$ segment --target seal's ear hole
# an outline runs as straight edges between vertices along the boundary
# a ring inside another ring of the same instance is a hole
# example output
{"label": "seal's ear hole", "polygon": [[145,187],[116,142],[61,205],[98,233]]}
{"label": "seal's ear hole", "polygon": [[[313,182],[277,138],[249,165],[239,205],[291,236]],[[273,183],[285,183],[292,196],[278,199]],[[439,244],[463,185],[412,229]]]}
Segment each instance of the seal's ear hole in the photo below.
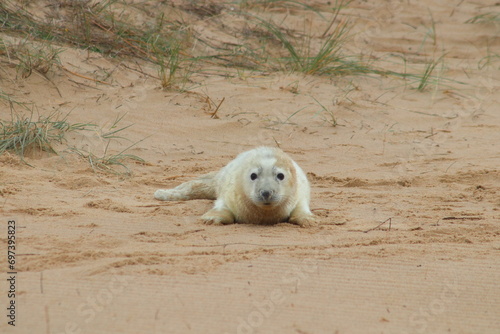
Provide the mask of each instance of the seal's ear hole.
{"label": "seal's ear hole", "polygon": [[278,173],[277,175],[277,179],[281,181],[284,180],[285,176],[283,173]]}
{"label": "seal's ear hole", "polygon": [[250,177],[252,181],[253,180],[256,180],[258,176],[257,175],[256,173],[251,173]]}

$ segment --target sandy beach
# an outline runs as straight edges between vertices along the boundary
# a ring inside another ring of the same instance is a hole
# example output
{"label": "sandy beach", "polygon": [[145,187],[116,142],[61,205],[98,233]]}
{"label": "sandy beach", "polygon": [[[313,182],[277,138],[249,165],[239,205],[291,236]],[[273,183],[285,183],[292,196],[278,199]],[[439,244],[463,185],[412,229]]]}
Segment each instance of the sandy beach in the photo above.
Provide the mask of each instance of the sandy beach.
{"label": "sandy beach", "polygon": [[[92,129],[66,132],[63,142],[53,142],[54,153],[34,149],[25,153],[24,163],[12,149],[0,155],[0,249],[1,333],[298,333],[500,333],[500,24],[498,20],[470,22],[479,15],[500,12],[496,1],[423,1],[352,1],[333,22],[351,22],[350,37],[343,46],[344,54],[360,55],[369,66],[399,73],[423,73],[434,60],[436,65],[426,86],[419,90],[420,78],[372,73],[347,75],[310,74],[291,70],[257,70],[222,66],[218,59],[202,65],[172,89],[161,88],[157,66],[139,58],[113,56],[60,43],[59,62],[45,74],[19,75],[18,62],[1,52],[0,90],[11,98],[29,105],[34,117],[61,114],[71,124],[96,124]],[[159,202],[152,195],[157,188],[169,188],[224,166],[240,152],[263,145],[281,147],[304,169],[311,183],[311,209],[318,218],[318,226],[306,229],[286,223],[270,226],[239,224],[223,226],[203,225],[198,218],[213,206],[211,201]],[[237,14],[239,3],[204,2],[199,13],[185,1],[113,3],[110,10],[126,11],[129,19],[148,21],[147,11],[164,11],[166,20],[174,16],[208,44],[238,47],[246,35],[231,33],[247,24],[248,16]],[[311,48],[316,50],[333,17],[333,3],[280,1],[245,7],[247,13],[279,23],[292,35],[304,31],[313,36]],[[105,172],[91,159],[124,151],[144,161],[129,159]],[[29,110],[0,98],[0,118],[4,124],[16,114],[29,114]],[[14,270],[8,270],[9,221],[15,221],[16,251]],[[193,41],[192,52],[200,56],[215,51]],[[21,36],[0,31],[3,43],[17,43]],[[15,327],[8,323],[10,301],[15,300]],[[15,272],[15,299],[7,296],[12,286],[8,272]],[[41,1],[25,7],[32,11],[45,3]],[[108,133],[123,128],[114,139]]]}

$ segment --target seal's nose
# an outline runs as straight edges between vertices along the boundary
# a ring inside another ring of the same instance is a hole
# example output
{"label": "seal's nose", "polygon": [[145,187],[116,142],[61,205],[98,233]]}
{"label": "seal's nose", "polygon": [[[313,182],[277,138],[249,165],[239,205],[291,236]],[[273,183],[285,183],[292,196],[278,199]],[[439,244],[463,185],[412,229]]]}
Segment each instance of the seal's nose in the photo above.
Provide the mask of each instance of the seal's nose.
{"label": "seal's nose", "polygon": [[266,201],[267,201],[271,198],[272,194],[272,192],[267,190],[262,190],[260,193],[261,197]]}

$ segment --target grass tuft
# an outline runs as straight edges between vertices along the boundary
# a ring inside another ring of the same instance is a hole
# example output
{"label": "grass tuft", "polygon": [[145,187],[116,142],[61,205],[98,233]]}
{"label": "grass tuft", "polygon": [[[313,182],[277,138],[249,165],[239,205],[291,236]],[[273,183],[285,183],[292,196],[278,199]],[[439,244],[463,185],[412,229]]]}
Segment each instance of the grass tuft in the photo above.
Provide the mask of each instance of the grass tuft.
{"label": "grass tuft", "polygon": [[432,74],[437,66],[440,64],[443,65],[443,59],[444,55],[441,55],[440,57],[429,62],[426,66],[423,74],[421,75],[418,87],[417,88],[418,91],[423,92],[429,84],[432,77]]}
{"label": "grass tuft", "polygon": [[33,43],[25,39],[14,45],[8,45],[4,43],[0,46],[0,51],[8,55],[10,61],[15,60],[17,73],[23,78],[27,78],[32,75],[33,72],[37,72],[45,76],[51,69],[55,65],[60,64],[59,55],[62,51],[62,48],[55,47],[48,43]]}
{"label": "grass tuft", "polygon": [[[47,152],[53,154],[58,154],[53,144],[60,144],[67,142],[65,137],[67,133],[74,131],[86,131],[90,130],[94,131],[101,132],[96,124],[88,123],[69,123],[67,120],[68,115],[62,116],[59,112],[55,112],[47,116],[39,116],[36,120],[32,111],[28,116],[12,113],[12,118],[8,121],[0,121],[0,155],[7,151],[17,154],[23,162],[29,165],[25,160],[26,154],[34,152]],[[109,148],[112,140],[121,139],[127,139],[119,133],[133,125],[123,126],[118,125],[125,115],[117,118],[108,130],[99,136],[108,141],[102,155],[97,155],[91,152],[85,152],[74,147],[69,148],[70,152],[76,153],[89,162],[94,171],[101,171],[110,172],[116,174],[130,174],[130,170],[126,164],[127,161],[133,161],[144,162],[144,160],[138,156],[125,153],[131,148],[141,142],[142,140],[132,144],[115,154],[109,153]],[[121,167],[125,172],[116,171],[115,166]]]}
{"label": "grass tuft", "polygon": [[[129,154],[125,154],[126,151],[139,142],[133,144],[120,152],[116,154],[108,154],[108,149],[110,142],[109,140],[108,143],[103,154],[99,156],[91,152],[85,152],[74,147],[70,148],[70,150],[86,160],[94,171],[95,172],[99,171],[112,173],[118,175],[126,174],[128,175],[132,174],[129,168],[126,164],[126,161],[130,161],[130,160],[144,163],[145,161],[141,158],[135,155]],[[123,171],[116,170],[115,166],[121,167]]]}
{"label": "grass tuft", "polygon": [[160,34],[153,34],[148,41],[150,50],[155,56],[156,60],[155,62],[158,67],[158,73],[162,87],[166,89],[174,88],[179,81],[178,74],[181,69],[181,64],[185,61],[181,55],[183,44],[181,40],[176,38],[171,38],[166,45]]}
{"label": "grass tuft", "polygon": [[337,120],[332,110],[330,110],[320,103],[316,98],[311,96],[320,107],[321,109],[314,115],[321,115],[324,121],[333,127],[336,127],[338,124]]}
{"label": "grass tuft", "polygon": [[[121,132],[133,125],[121,126],[120,123],[122,121],[126,114],[117,117],[108,130],[100,134],[100,138],[108,140],[102,154],[97,154],[88,150],[84,151],[73,146],[68,149],[72,152],[75,153],[86,160],[90,165],[94,171],[108,172],[119,175],[125,174],[129,175],[132,173],[126,164],[127,161],[134,161],[144,163],[145,161],[137,155],[125,153],[130,149],[146,139],[145,138],[130,145],[116,154],[109,153],[110,144],[114,140],[124,139],[128,140],[127,138],[121,135]],[[117,170],[116,167],[120,167],[122,171]]]}
{"label": "grass tuft", "polygon": [[[0,30],[16,33],[36,39],[63,43],[114,57],[123,56],[135,57],[153,62],[157,61],[155,54],[149,51],[147,42],[154,33],[163,44],[168,44],[173,31],[178,30],[178,23],[162,22],[162,18],[157,19],[162,23],[150,27],[139,25],[135,25],[127,21],[125,17],[113,10],[113,5],[117,4],[118,0],[109,0],[97,2],[86,0],[78,0],[66,1],[60,7],[50,6],[54,11],[47,14],[48,18],[44,19],[16,5],[13,1],[5,0],[0,3]],[[51,15],[58,19],[50,19]],[[54,10],[59,7],[59,11]]]}
{"label": "grass tuft", "polygon": [[321,13],[313,6],[304,3],[299,1],[291,0],[239,0],[240,5],[240,9],[252,9],[260,7],[266,10],[273,8],[279,8],[302,9],[309,10],[314,12],[322,17]]}
{"label": "grass tuft", "polygon": [[53,147],[54,142],[59,143],[63,143],[65,134],[70,131],[88,130],[96,126],[93,124],[71,124],[67,122],[67,115],[60,120],[60,113],[53,113],[48,116],[40,116],[35,121],[33,113],[28,116],[13,114],[11,121],[0,121],[0,155],[7,151],[13,151],[24,161],[25,155],[28,151],[35,150],[56,153]]}
{"label": "grass tuft", "polygon": [[478,15],[473,17],[465,22],[466,23],[472,24],[489,23],[496,23],[500,22],[500,14],[490,12],[492,13],[487,13]]}
{"label": "grass tuft", "polygon": [[367,67],[359,62],[351,60],[342,54],[342,48],[349,36],[350,27],[348,21],[340,21],[331,33],[327,37],[323,39],[321,46],[317,52],[313,50],[311,38],[307,36],[301,40],[294,38],[287,34],[278,26],[270,21],[264,20],[258,17],[252,16],[255,20],[280,42],[285,51],[288,53],[288,57],[281,57],[276,61],[280,64],[284,64],[282,67],[286,69],[312,75],[318,74],[319,75],[341,75],[363,73],[367,71]]}
{"label": "grass tuft", "polygon": [[[106,0],[98,2],[87,0],[67,0],[58,6],[52,5],[42,14],[29,12],[30,5],[19,1],[5,0],[0,3],[0,30],[12,34],[22,35],[26,41],[41,40],[74,46],[113,57],[130,57],[154,63],[157,69],[157,78],[164,89],[183,90],[191,74],[197,71],[214,71],[212,66],[223,66],[227,68],[264,72],[281,70],[299,72],[310,75],[370,75],[395,76],[401,78],[415,78],[410,74],[393,72],[375,68],[357,55],[345,55],[346,45],[350,39],[351,23],[343,18],[342,11],[350,4],[351,0],[337,0],[330,10],[331,19],[325,30],[316,37],[309,31],[298,32],[285,28],[283,23],[276,23],[270,18],[263,19],[257,14],[284,10],[311,11],[325,21],[323,6],[308,5],[294,0],[273,0],[241,1],[237,11],[227,4],[192,4],[176,7],[165,1],[153,6],[147,3],[132,3],[115,0]],[[28,76],[34,71],[44,73],[56,62],[59,49],[42,48],[18,51],[18,70],[21,76]],[[228,42],[207,37],[201,32],[191,28],[192,15],[216,25],[237,42]],[[247,19],[244,25],[238,27],[224,24],[221,19],[226,15],[236,15]],[[431,14],[432,26],[428,33],[436,45],[435,25]],[[431,77],[434,65],[424,77],[422,90]],[[132,20],[138,12],[148,20]],[[219,72],[226,76],[229,71],[219,68]],[[485,19],[477,17],[472,23]],[[3,48],[0,42],[0,56]]]}

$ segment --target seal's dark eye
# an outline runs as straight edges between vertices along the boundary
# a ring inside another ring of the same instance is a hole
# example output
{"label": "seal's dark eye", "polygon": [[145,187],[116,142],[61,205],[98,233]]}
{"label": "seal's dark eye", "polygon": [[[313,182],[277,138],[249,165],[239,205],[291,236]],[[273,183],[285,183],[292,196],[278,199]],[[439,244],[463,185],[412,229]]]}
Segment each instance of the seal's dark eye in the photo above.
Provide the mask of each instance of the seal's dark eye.
{"label": "seal's dark eye", "polygon": [[278,173],[277,176],[278,180],[282,181],[282,179],[283,181],[285,177],[283,173]]}
{"label": "seal's dark eye", "polygon": [[258,178],[256,177],[258,177],[256,173],[252,173],[250,176],[251,180],[254,180]]}

